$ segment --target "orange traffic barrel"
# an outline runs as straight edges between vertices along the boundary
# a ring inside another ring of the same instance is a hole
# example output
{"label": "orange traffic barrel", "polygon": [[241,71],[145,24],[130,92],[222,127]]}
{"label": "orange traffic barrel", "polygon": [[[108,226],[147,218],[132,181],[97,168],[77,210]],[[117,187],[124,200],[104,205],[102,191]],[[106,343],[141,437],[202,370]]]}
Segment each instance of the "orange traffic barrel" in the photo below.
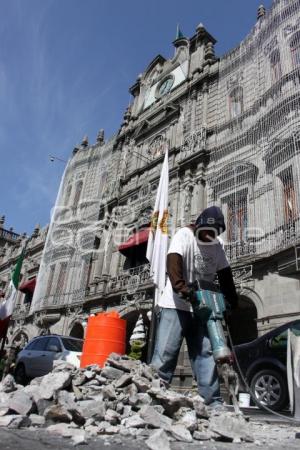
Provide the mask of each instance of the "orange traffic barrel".
{"label": "orange traffic barrel", "polygon": [[102,313],[88,318],[87,329],[82,351],[80,367],[83,368],[92,364],[97,364],[101,367],[103,367],[105,362],[109,355],[113,352],[124,355],[126,346],[126,320],[120,319],[118,312],[112,311],[114,312]]}

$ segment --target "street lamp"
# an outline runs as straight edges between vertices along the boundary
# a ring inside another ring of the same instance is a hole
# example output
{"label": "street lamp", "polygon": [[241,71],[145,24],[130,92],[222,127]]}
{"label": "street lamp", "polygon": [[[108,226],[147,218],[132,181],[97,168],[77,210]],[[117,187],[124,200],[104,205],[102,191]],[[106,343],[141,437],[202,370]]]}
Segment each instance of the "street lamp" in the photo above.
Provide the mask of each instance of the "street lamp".
{"label": "street lamp", "polygon": [[58,157],[53,155],[49,155],[49,158],[51,162],[55,162],[53,161],[57,160],[61,162],[66,163],[67,161],[62,159]]}

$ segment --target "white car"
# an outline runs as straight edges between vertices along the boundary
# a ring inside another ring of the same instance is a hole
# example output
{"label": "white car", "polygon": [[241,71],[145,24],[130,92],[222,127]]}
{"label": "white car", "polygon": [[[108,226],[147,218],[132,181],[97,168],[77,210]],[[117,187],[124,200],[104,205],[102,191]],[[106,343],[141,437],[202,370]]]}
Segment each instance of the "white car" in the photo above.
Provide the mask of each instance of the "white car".
{"label": "white car", "polygon": [[48,373],[53,369],[53,360],[63,360],[72,364],[78,368],[80,365],[80,359],[82,351],[83,341],[84,340],[71,337],[56,335],[49,335],[37,337],[30,341],[18,355],[16,360],[15,377],[16,381],[21,384],[25,384],[30,379],[42,376]]}

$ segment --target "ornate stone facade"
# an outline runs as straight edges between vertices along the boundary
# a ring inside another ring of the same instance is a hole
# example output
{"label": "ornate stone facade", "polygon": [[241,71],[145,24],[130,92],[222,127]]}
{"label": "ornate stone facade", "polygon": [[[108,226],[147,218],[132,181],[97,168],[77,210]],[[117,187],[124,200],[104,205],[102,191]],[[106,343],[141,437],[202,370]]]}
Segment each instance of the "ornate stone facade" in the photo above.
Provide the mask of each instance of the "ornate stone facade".
{"label": "ornate stone facade", "polygon": [[[236,49],[217,59],[214,50],[215,40],[200,23],[191,39],[181,37],[174,41],[175,53],[171,60],[158,55],[130,89],[133,101],[126,111],[118,134],[105,143],[103,129],[99,132],[96,145],[90,145],[86,137],[74,151],[64,175],[41,261],[38,281],[30,313],[22,319],[22,331],[30,338],[45,328],[57,333],[81,335],[89,314],[116,308],[129,322],[129,335],[141,310],[147,325],[147,312],[152,307],[153,289],[147,263],[135,264],[144,258],[141,246],[136,260],[130,253],[124,255],[117,248],[129,238],[149,224],[165,150],[169,148],[170,183],[169,188],[170,236],[181,226],[194,220],[203,208],[211,204],[220,204],[226,217],[227,229],[224,239],[241,297],[241,308],[235,320],[244,322],[235,336],[237,342],[243,341],[300,315],[299,279],[300,253],[300,176],[300,137],[299,133],[300,115],[300,0],[274,0],[270,11],[259,10],[256,25]],[[14,316],[14,326],[21,330],[17,310]],[[0,273],[4,272],[2,259]]]}

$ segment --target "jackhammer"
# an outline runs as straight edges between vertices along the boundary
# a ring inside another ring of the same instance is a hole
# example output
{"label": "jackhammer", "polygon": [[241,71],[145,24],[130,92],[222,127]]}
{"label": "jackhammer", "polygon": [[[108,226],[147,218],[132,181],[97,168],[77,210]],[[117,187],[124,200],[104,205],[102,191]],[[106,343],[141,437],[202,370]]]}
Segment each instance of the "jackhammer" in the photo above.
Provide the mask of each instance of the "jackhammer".
{"label": "jackhammer", "polygon": [[223,378],[225,386],[231,399],[236,414],[240,414],[240,411],[237,399],[237,395],[239,386],[238,376],[233,367],[232,353],[227,345],[222,323],[226,309],[225,300],[223,295],[214,284],[201,280],[192,284],[194,292],[193,298],[191,302],[194,313],[201,321],[207,325],[208,335],[211,343],[213,356],[217,365],[220,376]]}

